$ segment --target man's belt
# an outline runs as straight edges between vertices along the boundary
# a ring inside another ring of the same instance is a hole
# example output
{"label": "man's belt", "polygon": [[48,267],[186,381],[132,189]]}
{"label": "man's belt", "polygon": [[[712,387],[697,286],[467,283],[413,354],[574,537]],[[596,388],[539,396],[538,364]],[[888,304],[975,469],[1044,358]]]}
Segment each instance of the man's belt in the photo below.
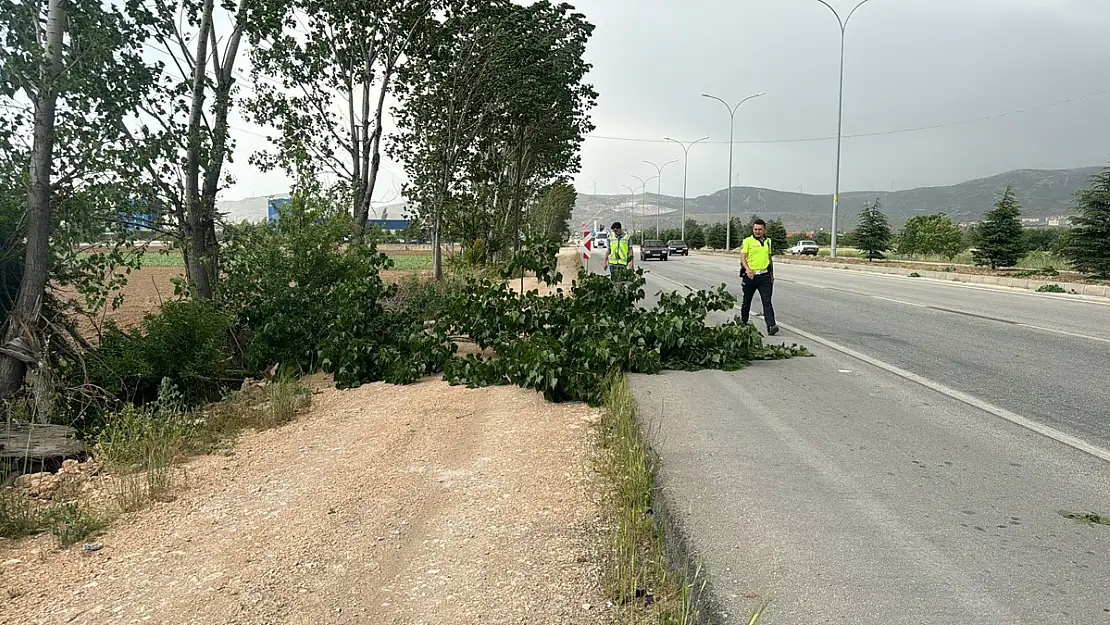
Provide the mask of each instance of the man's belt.
{"label": "man's belt", "polygon": [[765,269],[765,270],[752,271],[754,275],[761,275],[769,273],[769,270]]}

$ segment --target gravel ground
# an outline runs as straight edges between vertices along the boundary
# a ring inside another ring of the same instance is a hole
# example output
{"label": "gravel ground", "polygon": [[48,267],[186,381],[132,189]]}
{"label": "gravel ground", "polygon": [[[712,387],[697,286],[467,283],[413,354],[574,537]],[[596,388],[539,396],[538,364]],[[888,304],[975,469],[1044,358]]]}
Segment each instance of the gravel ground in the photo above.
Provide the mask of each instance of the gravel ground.
{"label": "gravel ground", "polygon": [[49,537],[0,543],[0,623],[24,625],[54,623],[95,624],[148,623],[179,624],[339,624],[606,623],[609,619],[600,587],[600,483],[591,466],[590,426],[600,415],[583,405],[551,405],[534,393],[512,388],[469,390],[429,381],[406,387],[375,384],[349,391],[321,388],[310,412],[286,427],[240,437],[232,455],[199,457],[185,466],[188,484],[175,500],[118,520],[105,534],[92,539],[103,546],[100,551],[55,550]]}

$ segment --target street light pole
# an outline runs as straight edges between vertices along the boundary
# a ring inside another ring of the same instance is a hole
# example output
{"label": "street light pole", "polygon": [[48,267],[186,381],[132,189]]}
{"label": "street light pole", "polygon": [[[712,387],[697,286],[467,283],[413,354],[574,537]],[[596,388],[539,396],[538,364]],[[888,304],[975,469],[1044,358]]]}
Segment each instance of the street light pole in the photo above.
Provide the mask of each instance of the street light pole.
{"label": "street light pole", "polygon": [[662,171],[667,165],[675,163],[676,160],[669,161],[661,166],[651,161],[644,160],[644,162],[656,168],[657,172],[657,205],[655,225],[656,227],[656,238],[659,239],[659,220],[661,209],[660,203],[661,201],[661,191]]}
{"label": "street light pole", "polygon": [[765,95],[765,92],[761,92],[743,99],[732,108],[725,100],[713,95],[703,93],[702,96],[721,102],[729,112],[730,116],[729,151],[729,165],[728,184],[726,226],[726,242],[725,251],[729,251],[731,240],[731,219],[732,215],[731,206],[732,192],[733,144],[734,124],[735,114],[738,108],[745,102],[751,99]]}
{"label": "street light pole", "polygon": [[840,179],[841,161],[843,102],[844,68],[846,27],[854,13],[870,0],[861,0],[849,13],[847,18],[841,19],[840,14],[825,0],[815,0],[828,8],[834,15],[838,21],[841,35],[839,81],[838,114],[837,148],[835,182],[833,202],[832,225],[830,253],[830,257],[835,258],[837,250],[838,206],[840,191]]}
{"label": "street light pole", "polygon": [[683,149],[684,153],[683,188],[681,226],[681,238],[685,242],[686,208],[687,188],[688,162],[689,150],[698,143],[708,139],[707,136],[692,142],[688,145],[685,145],[681,142],[669,137],[663,138],[667,141],[675,143]]}
{"label": "street light pole", "polygon": [[[640,183],[640,187],[642,191],[641,196],[641,201],[640,205],[641,209],[641,221],[646,223],[646,218],[644,204],[646,201],[646,184],[655,179],[655,177],[647,178],[646,180],[633,174],[631,175]],[[639,229],[641,236],[641,246],[643,243],[644,238],[642,229]],[[643,223],[638,224],[643,226]]]}

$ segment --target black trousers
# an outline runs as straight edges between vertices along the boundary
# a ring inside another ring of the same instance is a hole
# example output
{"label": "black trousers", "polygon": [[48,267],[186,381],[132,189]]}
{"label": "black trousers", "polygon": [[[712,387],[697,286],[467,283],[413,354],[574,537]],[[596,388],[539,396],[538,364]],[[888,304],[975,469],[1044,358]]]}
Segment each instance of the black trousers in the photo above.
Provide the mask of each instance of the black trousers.
{"label": "black trousers", "polygon": [[764,318],[768,328],[776,325],[772,299],[774,282],[770,279],[772,274],[757,274],[754,279],[749,279],[745,273],[742,278],[742,298],[741,321],[747,324],[754,295],[758,291],[763,306]]}

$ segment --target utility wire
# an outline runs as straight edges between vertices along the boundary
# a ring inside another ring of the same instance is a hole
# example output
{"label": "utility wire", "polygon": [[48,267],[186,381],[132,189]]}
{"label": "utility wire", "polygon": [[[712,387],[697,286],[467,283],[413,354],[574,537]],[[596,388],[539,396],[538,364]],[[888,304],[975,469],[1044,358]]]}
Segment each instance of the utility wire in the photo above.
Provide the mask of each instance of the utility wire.
{"label": "utility wire", "polygon": [[[1007,111],[986,116],[924,126],[892,130],[843,135],[843,138],[860,138],[901,134],[931,130],[994,120],[1008,116],[1022,114],[1035,110],[1054,107],[1103,95],[1110,94],[1110,89],[1108,89],[1035,106]],[[764,140],[735,140],[734,144],[783,144],[827,141],[838,139],[834,136]],[[589,134],[585,138],[592,139],[644,143],[670,143],[665,140],[627,137],[623,137]],[[722,144],[729,144],[728,140],[710,140],[703,143]]]}

